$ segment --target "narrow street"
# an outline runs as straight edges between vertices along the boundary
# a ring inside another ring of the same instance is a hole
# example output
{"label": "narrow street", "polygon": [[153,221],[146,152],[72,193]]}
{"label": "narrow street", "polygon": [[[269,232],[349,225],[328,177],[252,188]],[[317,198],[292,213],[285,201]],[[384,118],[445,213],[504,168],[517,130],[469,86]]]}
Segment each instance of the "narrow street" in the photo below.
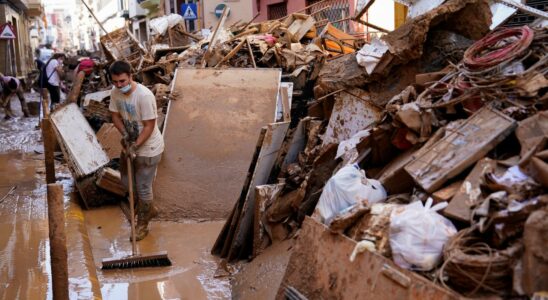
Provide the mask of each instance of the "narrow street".
{"label": "narrow street", "polygon": [[518,299],[548,300],[548,0],[199,0],[4,0],[0,2],[0,300],[66,300],[70,299],[119,300],[232,299],[236,300],[393,299],[399,300]]}
{"label": "narrow street", "polygon": [[[213,242],[222,225],[221,221],[196,223],[152,222],[150,237],[138,243],[138,250],[145,252],[168,251],[173,267],[145,269],[101,271],[101,262],[103,258],[126,256],[131,253],[131,245],[128,239],[130,228],[119,206],[110,206],[85,211],[81,209],[70,173],[62,161],[56,161],[57,181],[63,184],[65,195],[65,209],[70,291],[70,299],[230,299],[230,285],[227,277],[215,278],[219,260],[209,254]],[[34,128],[38,123],[38,117],[18,118],[0,122],[0,200],[6,194],[0,205],[0,299],[52,299],[45,177],[45,172],[40,132]],[[16,112],[20,112],[19,101],[13,100],[12,109]],[[26,94],[27,99],[38,102],[37,94]]]}

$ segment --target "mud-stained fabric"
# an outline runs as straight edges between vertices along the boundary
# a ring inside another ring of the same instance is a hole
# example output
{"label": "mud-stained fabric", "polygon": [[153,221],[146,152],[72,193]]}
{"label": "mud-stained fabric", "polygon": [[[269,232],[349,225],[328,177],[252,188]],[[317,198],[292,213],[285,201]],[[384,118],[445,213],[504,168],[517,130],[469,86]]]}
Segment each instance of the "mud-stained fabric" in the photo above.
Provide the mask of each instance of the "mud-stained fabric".
{"label": "mud-stained fabric", "polygon": [[[125,129],[129,136],[131,143],[136,141],[143,128],[143,121],[157,119],[157,112],[156,99],[150,90],[137,82],[137,88],[128,95],[122,93],[117,88],[113,88],[111,94],[111,101],[109,107],[109,111],[120,113]],[[164,143],[162,135],[156,125],[151,135],[137,150],[137,156],[148,157],[154,157],[162,153],[164,149]]]}
{"label": "mud-stained fabric", "polygon": [[[158,164],[161,159],[161,154],[153,157],[138,156],[133,160],[134,178],[134,187],[138,201],[153,201],[153,192],[152,187]],[[122,184],[128,189],[127,163],[127,157],[123,151],[120,158],[120,169]]]}

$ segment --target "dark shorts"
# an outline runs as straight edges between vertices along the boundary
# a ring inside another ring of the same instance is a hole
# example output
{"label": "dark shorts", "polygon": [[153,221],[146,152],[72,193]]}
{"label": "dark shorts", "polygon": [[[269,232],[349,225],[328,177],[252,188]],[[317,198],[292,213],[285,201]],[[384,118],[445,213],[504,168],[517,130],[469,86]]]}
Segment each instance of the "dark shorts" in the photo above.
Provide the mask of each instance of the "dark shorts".
{"label": "dark shorts", "polygon": [[52,104],[56,104],[60,103],[60,88],[61,87],[52,85],[48,82],[46,86],[47,89],[50,95],[50,97]]}

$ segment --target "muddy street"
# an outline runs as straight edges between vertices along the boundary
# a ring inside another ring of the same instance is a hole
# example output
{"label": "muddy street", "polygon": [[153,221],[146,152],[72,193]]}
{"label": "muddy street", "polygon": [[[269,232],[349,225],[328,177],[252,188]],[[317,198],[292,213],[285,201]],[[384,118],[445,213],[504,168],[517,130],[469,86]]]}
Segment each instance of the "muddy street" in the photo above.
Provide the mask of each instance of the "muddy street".
{"label": "muddy street", "polygon": [[[215,278],[219,259],[210,255],[211,246],[223,222],[152,222],[150,237],[138,243],[138,250],[144,252],[167,251],[173,264],[172,267],[113,271],[101,271],[102,258],[126,256],[131,253],[131,245],[128,238],[130,230],[129,224],[119,206],[113,205],[91,210],[83,210],[70,173],[63,161],[61,153],[56,151],[56,178],[58,183],[62,183],[65,194],[65,219],[67,240],[70,294],[71,299],[229,299],[231,295],[228,277]],[[44,159],[40,131],[35,128],[38,123],[38,117],[26,118],[19,117],[14,119],[0,122],[0,217],[0,299],[52,299]],[[36,100],[36,94],[28,94],[27,99]],[[13,110],[18,111],[17,102],[13,101]]]}

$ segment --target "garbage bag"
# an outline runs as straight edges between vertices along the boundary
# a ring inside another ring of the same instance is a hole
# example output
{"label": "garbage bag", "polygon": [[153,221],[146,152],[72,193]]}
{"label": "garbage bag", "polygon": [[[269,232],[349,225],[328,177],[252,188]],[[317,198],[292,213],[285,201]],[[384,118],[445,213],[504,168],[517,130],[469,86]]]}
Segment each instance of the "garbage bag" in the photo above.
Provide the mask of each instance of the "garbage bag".
{"label": "garbage bag", "polygon": [[177,14],[170,14],[168,15],[152,19],[149,22],[149,27],[150,27],[153,34],[156,35],[156,34],[163,35],[166,33],[167,29],[173,27],[179,23],[184,21],[183,17],[181,15]]}
{"label": "garbage bag", "polygon": [[321,195],[316,209],[319,213],[324,224],[329,224],[334,217],[356,204],[361,202],[365,202],[370,205],[385,199],[387,195],[385,189],[379,181],[366,178],[364,170],[360,170],[359,166],[355,164],[351,164],[342,168],[333,176],[329,179],[324,188]]}
{"label": "garbage bag", "polygon": [[394,261],[398,265],[403,268],[414,270],[427,271],[431,270],[440,262],[444,245],[457,231],[451,221],[436,212],[447,206],[447,202],[442,202],[432,207],[433,198],[428,198],[424,207],[421,201],[417,201],[393,210],[391,215],[389,237]]}

